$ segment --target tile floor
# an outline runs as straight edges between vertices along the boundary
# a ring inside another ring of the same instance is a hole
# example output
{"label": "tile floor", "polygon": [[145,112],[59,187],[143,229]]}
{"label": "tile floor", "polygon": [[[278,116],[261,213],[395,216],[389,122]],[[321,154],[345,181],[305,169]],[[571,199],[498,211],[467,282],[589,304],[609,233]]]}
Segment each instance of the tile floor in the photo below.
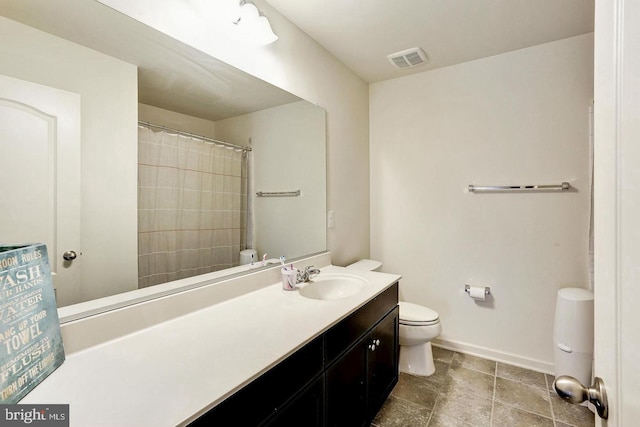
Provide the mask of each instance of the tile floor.
{"label": "tile floor", "polygon": [[558,397],[552,387],[553,376],[501,363],[434,347],[433,349],[436,372],[430,377],[419,377],[401,373],[398,383],[374,420],[371,426],[380,427],[394,426],[403,427],[423,426],[436,427],[479,427],[484,426],[503,427],[581,427],[594,426],[594,415],[588,408],[567,403]]}

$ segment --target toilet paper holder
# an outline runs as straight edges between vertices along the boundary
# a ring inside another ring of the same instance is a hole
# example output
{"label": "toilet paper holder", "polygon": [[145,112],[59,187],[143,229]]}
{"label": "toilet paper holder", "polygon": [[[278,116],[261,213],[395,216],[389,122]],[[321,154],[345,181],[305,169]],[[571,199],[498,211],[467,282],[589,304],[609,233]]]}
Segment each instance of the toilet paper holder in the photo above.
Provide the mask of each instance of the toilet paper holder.
{"label": "toilet paper holder", "polygon": [[[485,296],[487,296],[491,294],[491,292],[490,287],[484,287],[484,292]],[[465,292],[468,294],[470,294],[470,290],[471,286],[467,284],[465,284]]]}

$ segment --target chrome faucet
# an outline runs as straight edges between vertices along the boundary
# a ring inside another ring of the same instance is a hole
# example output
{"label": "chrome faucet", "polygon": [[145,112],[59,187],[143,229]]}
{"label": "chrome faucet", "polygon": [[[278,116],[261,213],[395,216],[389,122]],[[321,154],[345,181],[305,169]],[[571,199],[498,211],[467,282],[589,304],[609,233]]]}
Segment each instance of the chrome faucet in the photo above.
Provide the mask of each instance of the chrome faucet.
{"label": "chrome faucet", "polygon": [[297,276],[297,283],[307,282],[315,276],[319,274],[320,274],[320,270],[312,266],[309,266],[305,267],[304,271],[298,271]]}

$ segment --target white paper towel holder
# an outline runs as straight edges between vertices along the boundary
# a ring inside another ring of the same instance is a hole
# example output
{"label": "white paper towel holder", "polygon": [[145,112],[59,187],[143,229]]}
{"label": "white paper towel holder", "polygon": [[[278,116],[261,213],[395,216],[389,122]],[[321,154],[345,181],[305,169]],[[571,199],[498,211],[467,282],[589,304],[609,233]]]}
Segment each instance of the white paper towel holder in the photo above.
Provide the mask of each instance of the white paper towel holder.
{"label": "white paper towel holder", "polygon": [[[491,292],[490,287],[484,287],[484,292],[485,296],[487,296],[491,294]],[[469,284],[465,284],[465,292],[470,295],[470,291],[471,287]]]}

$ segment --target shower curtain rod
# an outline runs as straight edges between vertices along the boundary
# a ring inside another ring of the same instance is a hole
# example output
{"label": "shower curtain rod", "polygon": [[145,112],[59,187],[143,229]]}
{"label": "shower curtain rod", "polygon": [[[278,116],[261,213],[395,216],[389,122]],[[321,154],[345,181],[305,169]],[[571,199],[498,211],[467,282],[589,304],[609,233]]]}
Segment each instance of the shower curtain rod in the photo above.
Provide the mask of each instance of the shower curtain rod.
{"label": "shower curtain rod", "polygon": [[138,120],[138,124],[150,128],[155,128],[185,136],[199,139],[209,143],[221,145],[244,151],[252,151],[252,148],[234,144],[210,138],[204,136],[191,133],[179,130],[166,127],[167,126],[157,125],[149,122],[139,121]]}

